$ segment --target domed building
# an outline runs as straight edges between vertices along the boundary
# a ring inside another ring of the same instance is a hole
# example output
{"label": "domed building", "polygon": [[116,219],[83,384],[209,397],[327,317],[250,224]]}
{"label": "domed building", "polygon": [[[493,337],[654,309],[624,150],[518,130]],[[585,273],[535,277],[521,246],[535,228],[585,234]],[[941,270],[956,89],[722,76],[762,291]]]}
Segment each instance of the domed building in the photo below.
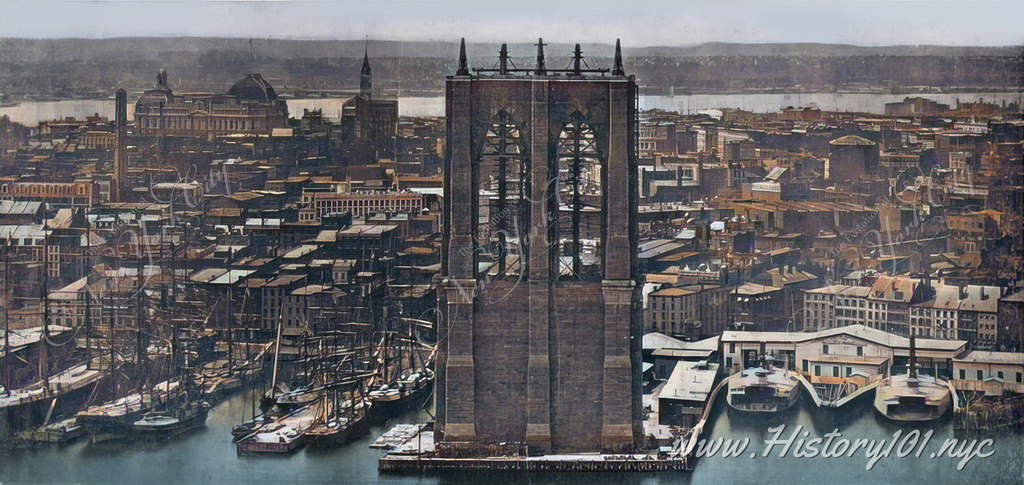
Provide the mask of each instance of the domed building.
{"label": "domed building", "polygon": [[230,88],[226,94],[198,93],[175,94],[167,84],[167,72],[161,69],[157,76],[157,84],[154,89],[145,91],[135,104],[135,132],[144,135],[164,135],[197,136],[236,134],[269,134],[274,128],[287,128],[288,113],[285,101],[279,99],[273,86],[259,74],[247,74]]}
{"label": "domed building", "polygon": [[236,96],[240,102],[271,103],[277,99],[277,95],[275,89],[258,73],[256,74],[246,74],[246,77],[233,85],[228,91],[228,96]]}

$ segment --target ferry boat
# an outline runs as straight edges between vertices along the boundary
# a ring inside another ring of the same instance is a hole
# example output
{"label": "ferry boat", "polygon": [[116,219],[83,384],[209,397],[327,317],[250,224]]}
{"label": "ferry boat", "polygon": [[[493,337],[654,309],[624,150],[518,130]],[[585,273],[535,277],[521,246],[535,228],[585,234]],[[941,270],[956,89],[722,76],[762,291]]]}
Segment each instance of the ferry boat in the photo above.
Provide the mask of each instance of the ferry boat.
{"label": "ferry boat", "polygon": [[875,391],[874,408],[886,418],[896,421],[926,421],[940,418],[949,410],[952,397],[949,384],[945,381],[934,376],[919,376],[916,367],[916,358],[915,337],[910,337],[910,362],[907,374],[887,377],[880,382]]}
{"label": "ferry boat", "polygon": [[784,369],[770,366],[745,369],[737,376],[731,379],[728,386],[727,401],[731,408],[741,411],[767,413],[783,411],[791,407],[798,399],[798,390],[799,380],[794,372]]}

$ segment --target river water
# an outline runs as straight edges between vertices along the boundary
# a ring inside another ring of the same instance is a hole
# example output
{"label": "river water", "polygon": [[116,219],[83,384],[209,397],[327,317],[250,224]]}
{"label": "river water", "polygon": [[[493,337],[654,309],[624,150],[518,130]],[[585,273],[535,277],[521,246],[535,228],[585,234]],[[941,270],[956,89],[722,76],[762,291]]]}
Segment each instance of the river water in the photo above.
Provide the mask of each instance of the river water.
{"label": "river water", "polygon": [[750,445],[737,457],[723,458],[720,452],[713,457],[701,458],[693,472],[633,473],[454,473],[421,475],[379,475],[376,468],[381,452],[367,446],[391,425],[401,422],[423,422],[418,413],[407,414],[385,425],[374,426],[368,436],[336,449],[325,451],[307,449],[285,456],[237,456],[229,430],[249,411],[248,396],[241,393],[213,408],[206,427],[160,442],[90,444],[86,440],[66,446],[43,446],[0,453],[0,483],[109,483],[184,484],[324,483],[451,484],[477,483],[634,484],[753,484],[757,483],[862,484],[1022,483],[1024,476],[1024,443],[1020,434],[988,434],[971,437],[979,440],[991,437],[994,443],[980,450],[993,456],[972,458],[961,471],[956,469],[959,458],[930,458],[953,433],[948,421],[917,427],[921,433],[934,432],[920,457],[896,458],[896,450],[866,471],[869,460],[863,452],[843,458],[795,458],[796,444],[781,458],[781,445],[776,446],[764,457],[765,441],[773,437],[768,428],[785,424],[784,439],[799,425],[814,439],[839,428],[844,439],[892,440],[894,431],[911,432],[916,427],[898,426],[876,415],[868,398],[854,402],[841,411],[809,410],[809,400],[805,398],[800,409],[768,417],[752,417],[724,410],[724,396],[720,396],[709,437],[713,439],[750,439]]}
{"label": "river water", "polygon": [[[797,107],[816,106],[823,110],[883,113],[885,103],[899,101],[908,96],[923,96],[941,103],[955,105],[958,97],[961,101],[976,101],[980,99],[989,102],[1002,103],[1021,102],[1022,93],[987,93],[938,94],[930,93],[892,95],[888,94],[842,93],[718,94],[705,94],[670,96],[640,96],[640,109],[661,109],[686,113],[694,113],[704,109],[734,108],[757,112],[775,112],[787,106]],[[98,114],[112,118],[115,103],[111,100],[72,100],[45,102],[25,102],[13,107],[0,108],[0,115],[8,115],[13,121],[33,126],[40,121],[69,117],[82,118],[89,115]],[[444,116],[444,97],[399,97],[399,115],[404,116]],[[337,119],[344,99],[288,99],[289,114],[300,118],[303,109],[323,109],[324,115]],[[128,118],[133,116],[134,103],[128,103]]]}

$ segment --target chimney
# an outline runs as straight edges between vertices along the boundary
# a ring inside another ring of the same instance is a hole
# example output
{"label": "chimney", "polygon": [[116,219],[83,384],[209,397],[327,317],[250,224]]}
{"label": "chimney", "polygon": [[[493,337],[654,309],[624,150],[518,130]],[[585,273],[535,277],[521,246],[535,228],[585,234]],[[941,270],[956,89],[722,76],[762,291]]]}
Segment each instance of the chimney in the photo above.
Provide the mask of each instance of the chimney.
{"label": "chimney", "polygon": [[909,373],[909,378],[917,378],[916,367],[916,347],[915,336],[911,333],[910,340]]}

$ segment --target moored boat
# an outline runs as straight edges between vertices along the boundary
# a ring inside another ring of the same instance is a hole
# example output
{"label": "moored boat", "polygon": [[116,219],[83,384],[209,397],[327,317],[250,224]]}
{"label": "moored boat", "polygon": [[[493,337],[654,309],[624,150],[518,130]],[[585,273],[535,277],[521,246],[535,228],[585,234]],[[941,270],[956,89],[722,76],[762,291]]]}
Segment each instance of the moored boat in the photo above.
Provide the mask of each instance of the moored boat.
{"label": "moored boat", "polygon": [[728,404],[736,410],[761,413],[782,411],[791,407],[798,399],[798,390],[799,380],[794,372],[788,370],[770,366],[745,369],[729,381],[727,397]]}
{"label": "moored boat", "polygon": [[422,369],[416,372],[407,372],[391,383],[382,384],[374,390],[370,391],[368,395],[373,404],[374,413],[380,416],[389,417],[422,406],[430,395],[432,389],[434,378],[433,372],[428,369]]}
{"label": "moored boat", "polygon": [[184,387],[177,380],[161,382],[146,392],[137,392],[124,397],[85,409],[76,415],[76,422],[85,427],[90,434],[99,435],[112,435],[130,433],[132,424],[138,421],[148,412],[184,394]]}
{"label": "moored boat", "polygon": [[949,383],[935,376],[918,375],[916,357],[915,336],[910,337],[910,360],[907,374],[891,376],[883,379],[875,389],[874,408],[886,418],[896,421],[926,421],[941,418],[949,409],[952,398]]}
{"label": "moored boat", "polygon": [[345,444],[355,438],[368,427],[369,421],[367,417],[368,411],[372,405],[366,401],[361,399],[346,412],[332,417],[328,420],[316,423],[308,432],[314,446],[321,447],[327,447]]}
{"label": "moored boat", "polygon": [[139,420],[133,423],[131,427],[133,432],[151,434],[170,433],[204,425],[209,413],[210,406],[206,401],[190,402],[180,409],[168,411],[155,411],[147,413]]}
{"label": "moored boat", "polygon": [[253,453],[289,453],[308,443],[308,431],[313,425],[317,414],[311,405],[298,410],[271,423],[266,424],[237,442],[237,450],[238,454]]}

